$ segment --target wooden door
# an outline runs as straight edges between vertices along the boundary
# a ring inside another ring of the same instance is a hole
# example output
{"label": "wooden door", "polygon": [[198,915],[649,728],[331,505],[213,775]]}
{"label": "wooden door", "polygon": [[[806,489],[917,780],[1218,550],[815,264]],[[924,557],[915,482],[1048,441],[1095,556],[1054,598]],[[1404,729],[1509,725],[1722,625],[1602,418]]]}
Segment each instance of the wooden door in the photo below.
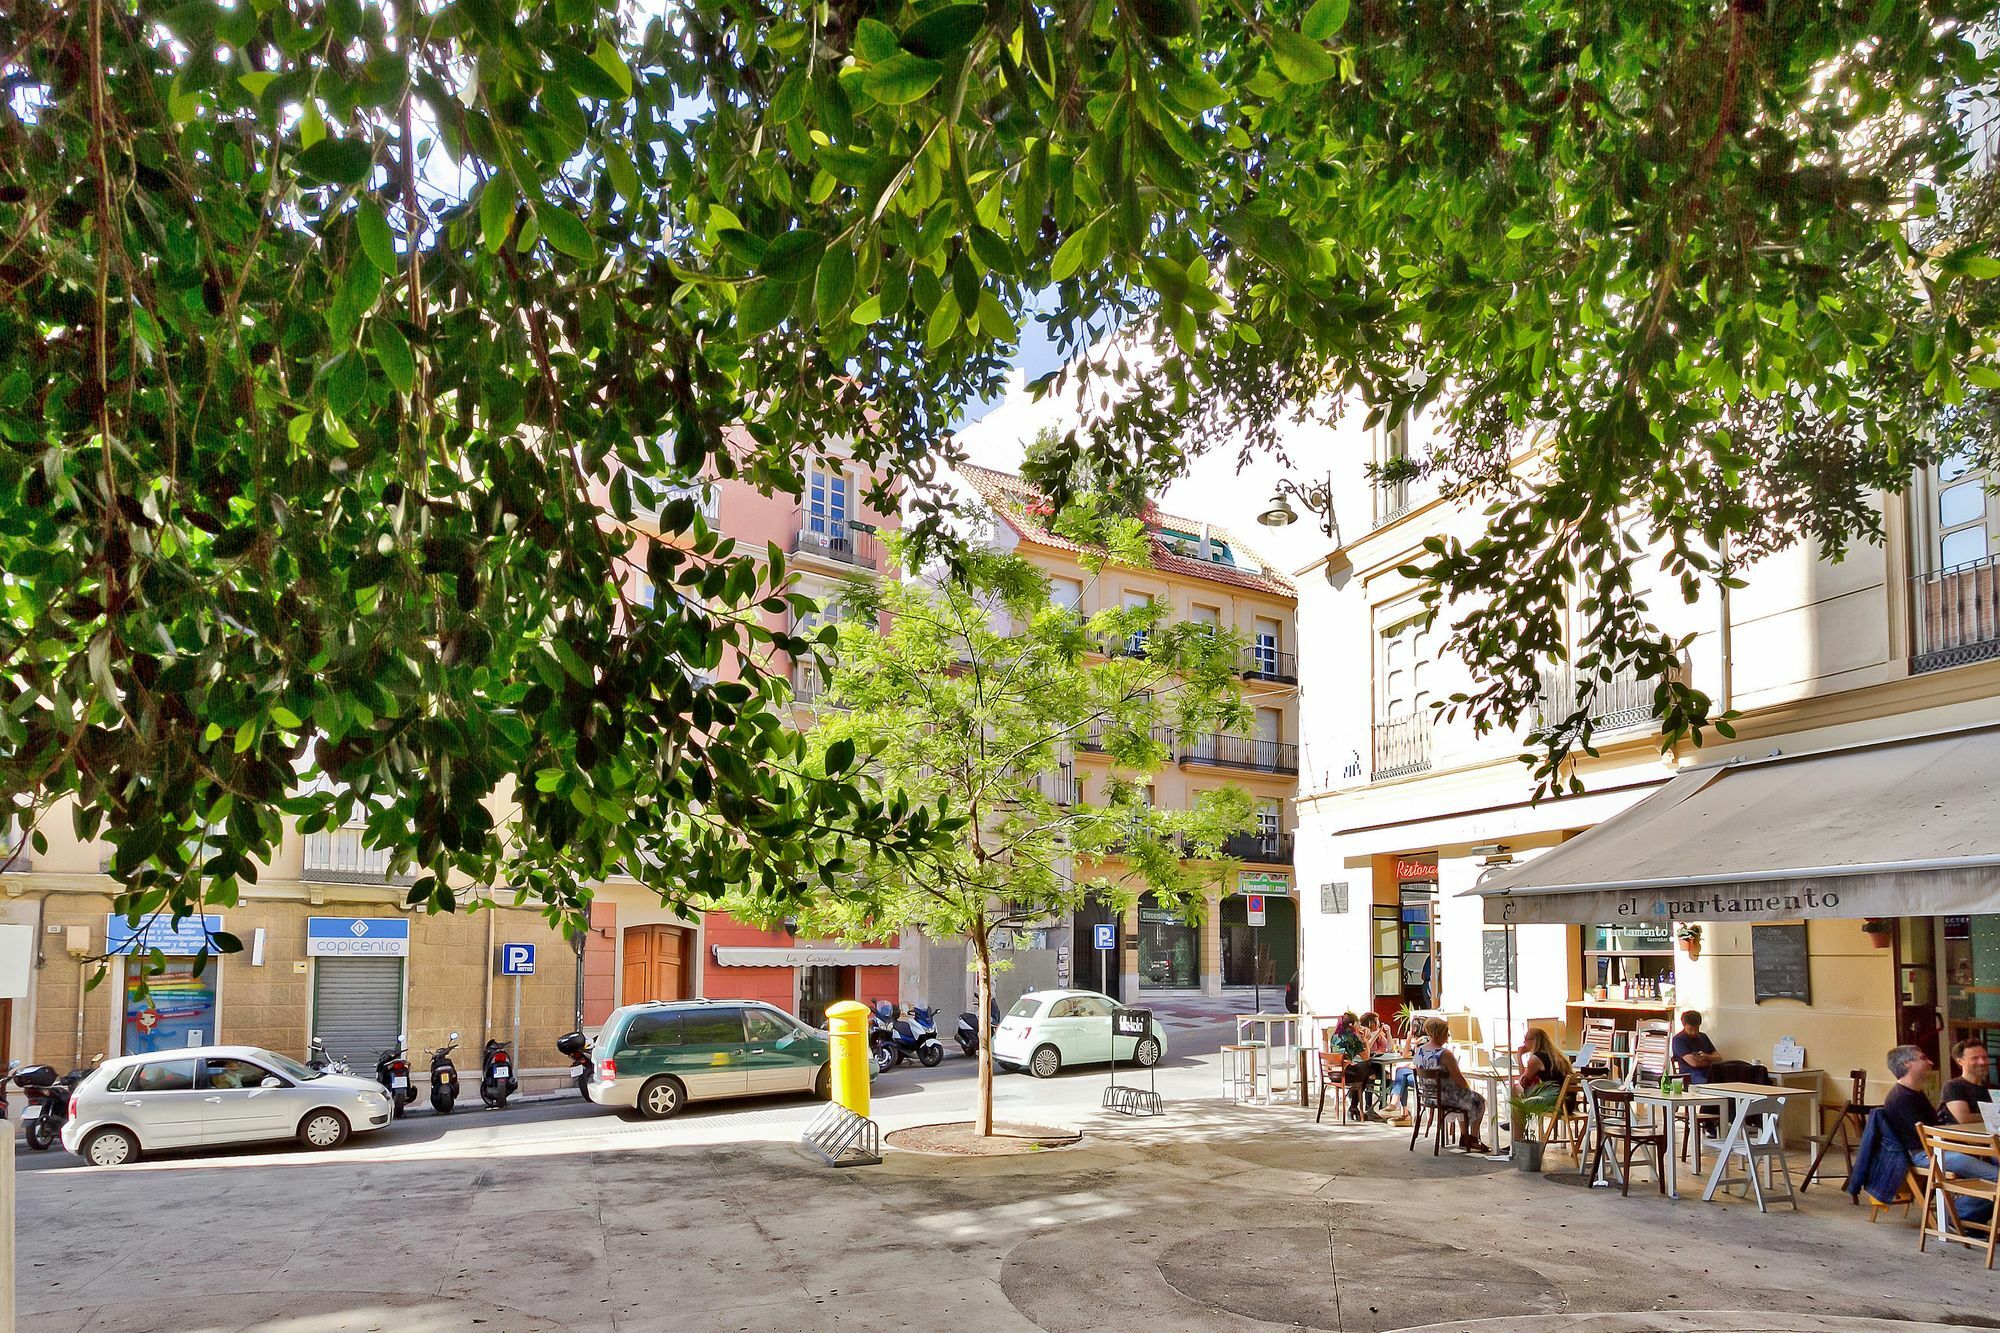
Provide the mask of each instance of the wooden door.
{"label": "wooden door", "polygon": [[686,991],[686,931],[666,924],[628,927],[623,934],[624,949],[620,1001],[626,1004],[652,1000],[675,1000],[688,998]]}

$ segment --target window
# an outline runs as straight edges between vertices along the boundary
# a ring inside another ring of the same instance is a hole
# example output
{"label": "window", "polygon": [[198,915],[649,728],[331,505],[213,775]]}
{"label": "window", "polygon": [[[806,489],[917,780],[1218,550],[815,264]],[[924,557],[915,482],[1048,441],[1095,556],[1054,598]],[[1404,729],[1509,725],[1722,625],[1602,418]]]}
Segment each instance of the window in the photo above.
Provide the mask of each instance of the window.
{"label": "window", "polygon": [[1383,720],[1427,715],[1431,700],[1429,675],[1434,657],[1434,634],[1422,616],[1401,621],[1381,633],[1379,647],[1380,657],[1378,718]]}
{"label": "window", "polygon": [[1626,982],[1643,983],[1648,994],[1673,981],[1675,958],[1671,926],[1651,923],[1582,926],[1584,946],[1584,978],[1586,986],[1603,985],[1614,998]]}
{"label": "window", "polygon": [[[1377,487],[1376,504],[1377,523],[1386,523],[1408,511],[1411,506],[1411,482],[1406,478],[1384,481]],[[1379,441],[1378,461],[1386,468],[1406,463],[1411,455],[1411,424],[1406,416],[1398,425],[1383,428]]]}
{"label": "window", "polygon": [[1190,606],[1190,621],[1205,628],[1211,635],[1219,630],[1221,623],[1220,608],[1195,603]]}
{"label": "window", "polygon": [[681,1029],[680,1016],[676,1013],[639,1013],[629,1020],[620,1043],[623,1048],[639,1048],[681,1045]]}
{"label": "window", "polygon": [[736,1044],[743,1041],[743,1010],[736,1006],[717,1006],[684,1011],[682,1015],[682,1044],[692,1046]]}
{"label": "window", "polygon": [[131,1084],[138,1067],[134,1066],[125,1068],[114,1075],[107,1085],[108,1091],[121,1093],[127,1091]]}
{"label": "window", "polygon": [[209,1058],[204,1061],[208,1088],[215,1090],[237,1090],[258,1088],[271,1073],[260,1066],[244,1060],[229,1058]]}
{"label": "window", "polygon": [[1030,995],[1019,998],[1008,1012],[1007,1018],[1032,1018],[1038,1016],[1044,1002],[1040,997]]}
{"label": "window", "polygon": [[1105,1000],[1090,996],[1080,996],[1072,999],[1070,1003],[1074,1006],[1073,1017],[1086,1018],[1110,1018],[1112,1011],[1111,1005]]}
{"label": "window", "polygon": [[1263,798],[1259,802],[1256,814],[1257,824],[1257,833],[1259,840],[1274,848],[1281,832],[1282,816],[1282,802],[1275,798]]}
{"label": "window", "polygon": [[790,1021],[769,1010],[753,1008],[744,1011],[747,1041],[777,1043],[792,1039],[798,1035],[798,1030]]}
{"label": "window", "polygon": [[848,479],[841,473],[812,469],[808,476],[807,527],[812,532],[844,536],[847,530],[849,518],[848,495]]}
{"label": "window", "polygon": [[1282,713],[1280,709],[1266,708],[1258,708],[1255,715],[1256,737],[1261,744],[1274,745],[1282,739]]}
{"label": "window", "polygon": [[1975,468],[1971,459],[1956,454],[1939,462],[1933,486],[1934,496],[1931,518],[1935,526],[1935,556],[1939,572],[1983,560],[1990,552],[1990,539],[1988,478]]}
{"label": "window", "polygon": [[[1150,629],[1142,628],[1131,632],[1124,650],[1131,656],[1144,656]],[[1124,609],[1128,611],[1143,610],[1152,606],[1154,600],[1149,594],[1126,591],[1123,595],[1122,604]]]}
{"label": "window", "polygon": [[1279,674],[1281,625],[1277,620],[1267,617],[1257,616],[1254,623],[1254,635],[1252,651],[1255,668],[1262,674],[1274,676]]}
{"label": "window", "polygon": [[130,1091],[137,1093],[193,1090],[196,1061],[189,1059],[149,1063],[139,1066],[130,1086]]}
{"label": "window", "polygon": [[1051,576],[1049,598],[1051,604],[1075,611],[1080,611],[1084,587],[1083,580],[1066,576]]}

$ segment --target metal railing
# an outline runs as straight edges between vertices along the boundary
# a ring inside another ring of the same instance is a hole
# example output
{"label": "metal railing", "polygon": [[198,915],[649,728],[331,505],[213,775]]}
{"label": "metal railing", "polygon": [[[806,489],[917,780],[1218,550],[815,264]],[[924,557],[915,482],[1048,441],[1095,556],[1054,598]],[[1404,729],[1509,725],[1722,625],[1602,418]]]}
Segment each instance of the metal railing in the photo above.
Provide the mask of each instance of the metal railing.
{"label": "metal railing", "polygon": [[1298,749],[1295,743],[1244,737],[1220,733],[1182,736],[1177,747],[1177,758],[1182,762],[1281,773],[1298,773]]}
{"label": "metal railing", "polygon": [[[1610,730],[1651,724],[1655,717],[1655,696],[1658,678],[1643,679],[1627,668],[1605,676],[1597,676],[1588,702],[1590,723],[1596,728]],[[1543,669],[1537,711],[1539,726],[1566,718],[1578,709],[1577,689],[1585,677],[1567,664]]]}
{"label": "metal railing", "polygon": [[[1084,735],[1076,741],[1076,750],[1093,753],[1103,753],[1106,748],[1104,737],[1114,729],[1110,723],[1101,720],[1091,724]],[[1176,743],[1172,728],[1161,726],[1153,728],[1152,737],[1171,747]]]}
{"label": "metal railing", "polygon": [[790,672],[795,702],[804,705],[812,705],[818,703],[826,693],[827,683],[817,662],[810,659],[795,661]]}
{"label": "metal railing", "polygon": [[362,840],[363,829],[353,825],[305,835],[302,879],[333,882],[368,883],[412,883],[415,875],[403,875],[392,878],[388,875],[389,853],[383,849],[365,847]]}
{"label": "metal railing", "polygon": [[1913,629],[1911,672],[1933,671],[2000,657],[2000,565],[1992,556],[1939,572],[1914,576],[1910,582]]}
{"label": "metal railing", "polygon": [[1295,840],[1293,835],[1267,832],[1251,832],[1228,835],[1220,849],[1220,855],[1225,858],[1254,864],[1289,865],[1293,860]]}
{"label": "metal railing", "polygon": [[1372,780],[1378,781],[1428,771],[1433,763],[1432,726],[1429,714],[1413,714],[1376,722],[1373,727],[1373,755]]}
{"label": "metal railing", "polygon": [[859,568],[879,570],[881,566],[881,546],[874,534],[850,523],[813,518],[801,515],[793,546],[793,553],[821,557]]}
{"label": "metal railing", "polygon": [[1275,647],[1258,644],[1244,650],[1241,673],[1245,678],[1290,683],[1297,683],[1297,654],[1278,651]]}

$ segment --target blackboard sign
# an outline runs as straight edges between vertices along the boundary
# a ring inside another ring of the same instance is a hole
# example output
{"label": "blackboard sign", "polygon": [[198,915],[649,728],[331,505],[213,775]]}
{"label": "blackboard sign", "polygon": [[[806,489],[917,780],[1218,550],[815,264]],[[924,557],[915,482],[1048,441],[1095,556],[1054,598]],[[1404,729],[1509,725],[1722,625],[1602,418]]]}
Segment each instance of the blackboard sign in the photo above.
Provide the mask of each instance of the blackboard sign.
{"label": "blackboard sign", "polygon": [[1510,932],[1502,930],[1488,930],[1483,933],[1482,944],[1484,983],[1486,989],[1507,989],[1519,986],[1520,978],[1517,940],[1509,940]]}
{"label": "blackboard sign", "polygon": [[1810,969],[1806,924],[1793,925],[1756,925],[1751,927],[1755,1003],[1776,999],[1787,999],[1810,1003]]}
{"label": "blackboard sign", "polygon": [[1152,1018],[1151,1010],[1120,1008],[1115,1008],[1112,1015],[1113,1037],[1130,1037],[1141,1038],[1149,1036]]}

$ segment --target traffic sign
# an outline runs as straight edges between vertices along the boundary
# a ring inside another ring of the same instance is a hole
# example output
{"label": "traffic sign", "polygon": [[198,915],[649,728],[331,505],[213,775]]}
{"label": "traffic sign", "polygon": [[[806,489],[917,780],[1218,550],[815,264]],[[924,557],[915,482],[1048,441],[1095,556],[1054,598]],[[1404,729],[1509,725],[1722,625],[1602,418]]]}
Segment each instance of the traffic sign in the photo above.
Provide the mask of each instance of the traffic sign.
{"label": "traffic sign", "polygon": [[1247,896],[1246,904],[1247,910],[1247,924],[1253,927],[1262,927],[1265,923],[1265,894],[1252,894]]}
{"label": "traffic sign", "polygon": [[1116,926],[1111,923],[1100,923],[1093,926],[1094,946],[1099,951],[1112,951],[1116,949]]}
{"label": "traffic sign", "polygon": [[536,946],[531,943],[505,943],[499,946],[499,974],[505,976],[534,975]]}

